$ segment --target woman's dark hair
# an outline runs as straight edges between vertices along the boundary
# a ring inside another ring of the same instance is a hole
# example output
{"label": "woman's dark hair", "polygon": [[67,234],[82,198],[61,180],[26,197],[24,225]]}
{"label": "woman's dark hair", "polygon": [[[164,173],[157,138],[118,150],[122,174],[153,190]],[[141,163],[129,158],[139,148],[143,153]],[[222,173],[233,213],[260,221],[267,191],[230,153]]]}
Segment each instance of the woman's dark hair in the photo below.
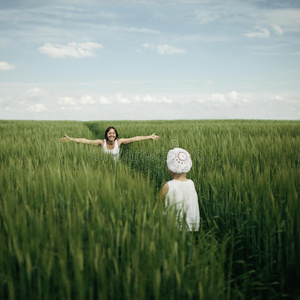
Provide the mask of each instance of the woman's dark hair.
{"label": "woman's dark hair", "polygon": [[116,134],[116,140],[118,138],[118,134],[116,129],[112,126],[111,126],[107,128],[105,132],[105,139],[108,139],[107,134],[112,128],[115,132]]}

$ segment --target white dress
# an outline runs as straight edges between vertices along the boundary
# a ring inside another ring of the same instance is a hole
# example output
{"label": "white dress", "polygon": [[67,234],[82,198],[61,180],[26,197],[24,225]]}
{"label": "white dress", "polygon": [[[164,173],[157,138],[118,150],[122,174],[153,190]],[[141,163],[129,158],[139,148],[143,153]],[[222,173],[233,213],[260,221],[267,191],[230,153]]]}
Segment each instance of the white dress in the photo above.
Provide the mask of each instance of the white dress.
{"label": "white dress", "polygon": [[110,150],[107,148],[106,139],[104,139],[103,149],[105,153],[108,153],[112,155],[114,159],[114,160],[118,160],[119,159],[120,147],[119,149],[117,140],[115,140],[115,144],[114,149]]}
{"label": "white dress", "polygon": [[196,193],[194,182],[190,179],[186,181],[172,180],[168,182],[169,190],[165,198],[165,207],[170,209],[175,208],[178,212],[179,221],[181,222],[184,215],[185,219],[189,231],[198,231],[200,224],[200,214],[198,200],[197,191]]}

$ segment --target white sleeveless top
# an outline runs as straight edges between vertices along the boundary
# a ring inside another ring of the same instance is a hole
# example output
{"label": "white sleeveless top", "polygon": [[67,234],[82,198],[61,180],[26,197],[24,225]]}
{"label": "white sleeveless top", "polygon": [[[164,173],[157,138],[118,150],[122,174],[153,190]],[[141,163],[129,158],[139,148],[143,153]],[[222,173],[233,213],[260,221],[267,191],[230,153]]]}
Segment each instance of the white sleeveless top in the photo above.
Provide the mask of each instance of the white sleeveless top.
{"label": "white sleeveless top", "polygon": [[171,208],[175,207],[178,211],[178,217],[181,222],[184,215],[186,218],[185,220],[188,226],[189,231],[198,231],[200,224],[200,213],[199,209],[198,198],[195,188],[194,182],[190,179],[186,181],[172,180],[168,182],[169,190],[165,198],[165,207],[169,206]]}
{"label": "white sleeveless top", "polygon": [[107,148],[106,139],[104,139],[103,149],[105,153],[107,153],[112,154],[112,155],[114,159],[114,160],[118,160],[119,159],[120,147],[119,149],[117,140],[115,140],[115,144],[114,149],[110,150]]}

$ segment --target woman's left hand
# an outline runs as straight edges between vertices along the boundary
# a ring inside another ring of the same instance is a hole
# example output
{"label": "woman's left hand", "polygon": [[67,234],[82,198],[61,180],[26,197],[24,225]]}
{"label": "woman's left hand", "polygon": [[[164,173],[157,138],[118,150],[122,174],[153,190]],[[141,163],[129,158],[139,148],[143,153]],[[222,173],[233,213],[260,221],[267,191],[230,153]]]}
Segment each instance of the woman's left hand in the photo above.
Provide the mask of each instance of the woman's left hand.
{"label": "woman's left hand", "polygon": [[64,142],[70,142],[71,140],[71,138],[65,134],[64,133],[65,138],[60,138],[59,141]]}

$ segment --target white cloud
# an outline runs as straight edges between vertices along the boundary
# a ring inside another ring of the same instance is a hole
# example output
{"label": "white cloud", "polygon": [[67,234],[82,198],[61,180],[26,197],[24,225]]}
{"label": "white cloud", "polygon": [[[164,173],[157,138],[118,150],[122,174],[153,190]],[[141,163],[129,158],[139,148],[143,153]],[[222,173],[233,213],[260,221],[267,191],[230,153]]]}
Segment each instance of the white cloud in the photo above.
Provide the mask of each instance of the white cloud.
{"label": "white cloud", "polygon": [[277,35],[283,35],[284,31],[283,30],[280,26],[274,24],[272,25],[271,25],[273,29]]}
{"label": "white cloud", "polygon": [[74,111],[78,111],[82,109],[80,106],[76,105],[77,106],[61,106],[60,108],[61,110]]}
{"label": "white cloud", "polygon": [[205,95],[198,99],[197,102],[204,104],[206,103],[210,104],[214,104],[219,105],[219,104],[228,105],[238,104],[245,103],[250,103],[250,101],[244,97],[240,96],[236,91],[231,91],[231,92],[227,94],[219,93],[214,93],[210,95]]}
{"label": "white cloud", "polygon": [[181,54],[187,52],[183,49],[179,48],[166,44],[161,45],[157,45],[146,43],[145,42],[142,46],[146,49],[149,49],[157,51],[158,53],[163,55],[166,54],[168,55],[173,54]]}
{"label": "white cloud", "polygon": [[173,103],[173,100],[167,97],[163,96],[158,97],[149,95],[150,94],[144,95],[139,95],[139,94],[131,96],[129,99],[129,97],[125,97],[120,93],[115,96],[117,103],[127,104],[132,103],[140,103],[138,104],[145,103]]}
{"label": "white cloud", "polygon": [[213,93],[215,94],[212,94],[210,98],[212,102],[219,103],[226,103],[226,98],[224,94],[217,93]]}
{"label": "white cloud", "polygon": [[11,109],[9,108],[11,107],[7,106],[2,108],[0,106],[0,111],[8,111]]}
{"label": "white cloud", "polygon": [[93,104],[97,101],[94,99],[93,98],[93,97],[89,95],[84,95],[86,96],[81,97],[80,102],[83,104]]}
{"label": "white cloud", "polygon": [[126,104],[128,104],[132,102],[127,98],[125,97],[120,93],[119,93],[115,96],[117,103]]}
{"label": "white cloud", "polygon": [[238,93],[235,91],[233,91],[228,94],[229,99],[230,99],[234,102],[238,102]]}
{"label": "white cloud", "polygon": [[148,94],[144,95],[140,95],[140,94],[125,96],[121,93],[118,93],[110,99],[106,97],[102,96],[101,95],[98,102],[101,104],[110,104],[114,103],[125,104],[129,104],[134,103],[132,104],[152,103],[173,103],[173,100],[165,96],[153,96]]}
{"label": "white cloud", "polygon": [[157,46],[157,50],[159,54],[170,54],[185,53],[185,50],[183,49],[178,48],[165,44],[163,45],[159,45]]}
{"label": "white cloud", "polygon": [[77,103],[75,99],[71,97],[65,96],[58,98],[57,102],[60,106],[60,110],[67,111],[78,111],[82,109]]}
{"label": "white cloud", "polygon": [[151,29],[145,28],[138,28],[132,27],[130,28],[126,28],[122,29],[125,31],[132,32],[140,33],[153,34],[158,34],[159,32],[159,31]]}
{"label": "white cloud", "polygon": [[6,101],[4,101],[1,97],[0,99],[0,111],[3,112],[11,110],[10,109],[10,107],[8,106],[1,106],[4,105]]}
{"label": "white cloud", "polygon": [[300,30],[300,9],[298,8],[283,8],[281,9],[275,9],[266,11],[263,16],[263,19],[270,24],[278,24],[282,29],[283,27],[285,32],[299,32]]}
{"label": "white cloud", "polygon": [[76,101],[73,98],[65,96],[63,97],[59,97],[57,102],[58,102],[59,105],[63,105],[72,106],[77,105]]}
{"label": "white cloud", "polygon": [[42,89],[38,87],[34,87],[36,88],[31,88],[26,91],[25,94],[27,97],[32,98],[38,98],[46,96],[48,93],[47,91]]}
{"label": "white cloud", "polygon": [[152,48],[152,49],[156,47],[152,44],[146,43],[145,42],[142,46],[145,48]]}
{"label": "white cloud", "polygon": [[81,109],[80,104],[95,104],[93,105],[102,104],[111,104],[115,103],[122,104],[126,104],[157,103],[173,103],[173,100],[171,98],[164,96],[155,96],[147,94],[143,95],[138,94],[124,95],[122,93],[118,93],[113,96],[108,97],[101,95],[96,95],[92,96],[88,94],[77,98],[67,96],[59,97],[57,98],[57,102],[61,109],[67,110],[72,110],[76,109],[77,110]]}
{"label": "white cloud", "polygon": [[195,19],[202,24],[207,24],[211,23],[220,19],[220,14],[216,12],[212,12],[203,10],[199,11],[197,11],[193,14],[195,14]]}
{"label": "white cloud", "polygon": [[149,95],[144,95],[146,96],[141,97],[142,102],[151,103],[172,103],[173,101],[173,100],[166,97],[157,97]]}
{"label": "white cloud", "polygon": [[29,106],[26,110],[26,111],[31,112],[40,112],[45,111],[47,110],[45,106],[42,104],[36,104]]}
{"label": "white cloud", "polygon": [[49,43],[45,44],[41,47],[39,47],[39,51],[44,54],[48,55],[55,58],[72,57],[76,58],[87,57],[91,57],[95,56],[94,50],[104,47],[100,44],[91,42],[81,43],[71,42],[73,43],[68,43],[66,46],[62,45],[54,45]]}
{"label": "white cloud", "polygon": [[100,96],[99,101],[100,104],[110,104],[113,102],[107,98],[103,96]]}
{"label": "white cloud", "polygon": [[[272,30],[275,30],[276,34],[281,35],[285,32],[300,32],[300,9],[292,4],[293,1],[281,1],[280,6],[274,7],[266,7],[262,10],[259,3],[265,1],[232,1],[228,1],[233,5],[228,4],[227,1],[207,1],[211,4],[207,8],[204,4],[201,10],[195,10],[193,13],[194,20],[203,25],[214,23],[218,23],[237,24],[241,25],[246,24],[268,24],[266,28],[272,27]],[[259,33],[255,31],[250,33],[250,37],[263,35],[268,33],[264,32]],[[276,24],[275,27],[269,24]]]}
{"label": "white cloud", "polygon": [[254,38],[256,37],[261,38],[269,38],[270,36],[270,31],[268,29],[259,27],[255,27],[256,31],[252,32],[246,34],[247,37]]}
{"label": "white cloud", "polygon": [[1,63],[0,61],[0,70],[5,71],[9,71],[14,69],[15,67],[15,66],[6,62],[2,61]]}
{"label": "white cloud", "polygon": [[281,26],[274,24],[270,24],[272,25],[267,25],[265,26],[270,28],[269,29],[260,27],[258,26],[255,27],[255,31],[251,32],[246,34],[247,37],[254,38],[256,37],[261,38],[269,38],[271,34],[271,32],[275,33],[276,35],[280,35],[280,36],[284,34],[284,31]]}
{"label": "white cloud", "polygon": [[273,96],[272,95],[271,99],[279,102],[285,102],[285,98],[281,96],[277,95]]}

